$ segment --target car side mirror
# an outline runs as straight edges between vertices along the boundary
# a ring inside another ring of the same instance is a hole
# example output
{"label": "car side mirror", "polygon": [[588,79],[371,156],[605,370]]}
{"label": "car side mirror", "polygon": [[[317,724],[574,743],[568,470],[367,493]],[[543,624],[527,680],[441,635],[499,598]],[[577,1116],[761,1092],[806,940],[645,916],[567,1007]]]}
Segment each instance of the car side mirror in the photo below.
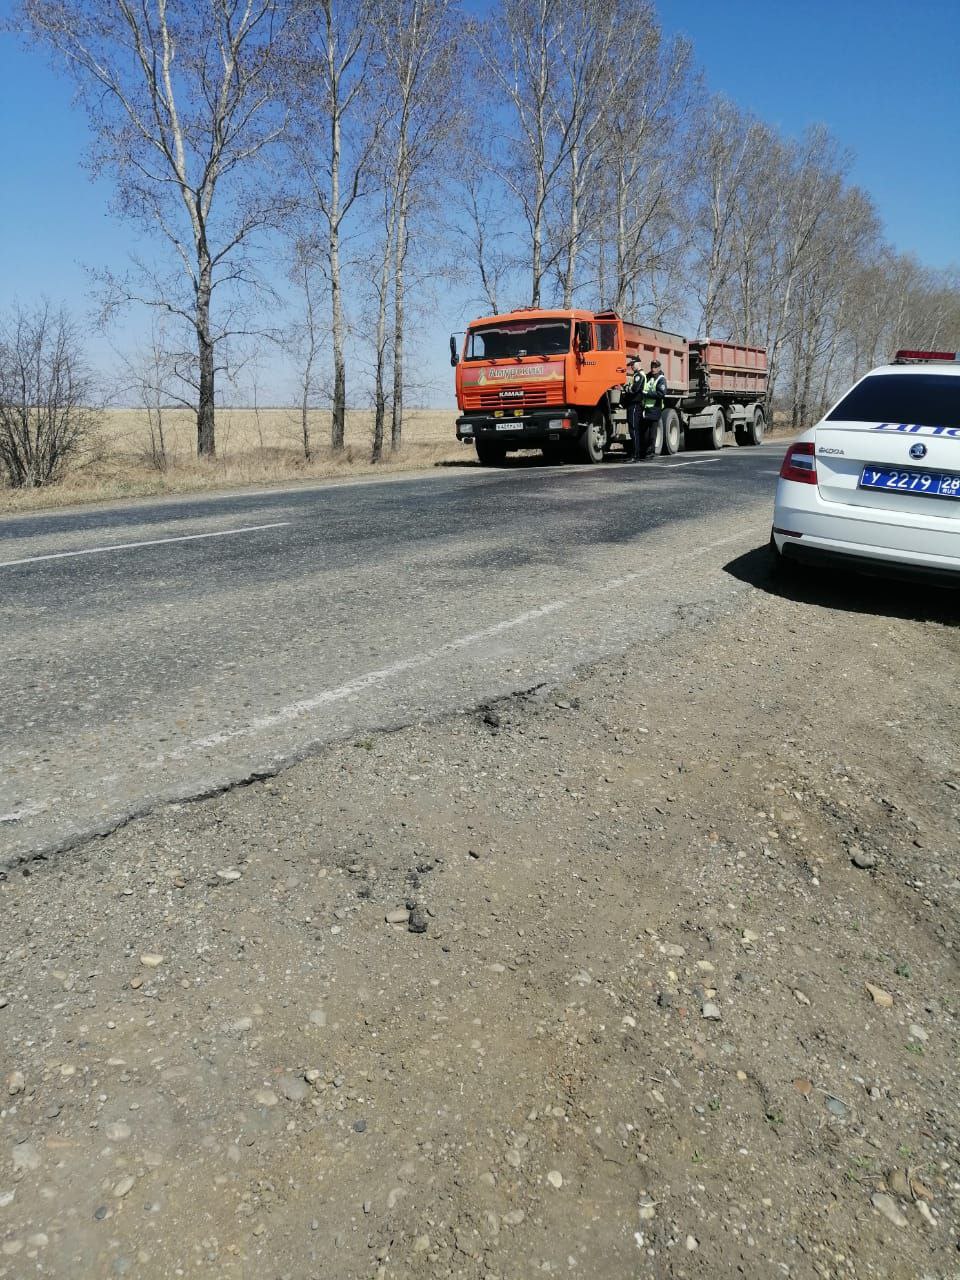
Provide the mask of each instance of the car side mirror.
{"label": "car side mirror", "polygon": [[452,333],[449,340],[450,350],[450,362],[452,367],[456,367],[459,362],[459,357],[455,337]]}

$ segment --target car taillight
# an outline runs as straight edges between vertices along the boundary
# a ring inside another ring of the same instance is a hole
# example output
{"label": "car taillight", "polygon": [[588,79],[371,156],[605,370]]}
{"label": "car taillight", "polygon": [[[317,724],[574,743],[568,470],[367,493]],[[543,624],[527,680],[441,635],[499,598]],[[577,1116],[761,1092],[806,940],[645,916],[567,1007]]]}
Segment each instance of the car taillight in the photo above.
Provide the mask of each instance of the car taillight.
{"label": "car taillight", "polygon": [[780,472],[781,478],[802,483],[816,484],[817,480],[814,443],[810,442],[805,442],[791,445],[786,453]]}

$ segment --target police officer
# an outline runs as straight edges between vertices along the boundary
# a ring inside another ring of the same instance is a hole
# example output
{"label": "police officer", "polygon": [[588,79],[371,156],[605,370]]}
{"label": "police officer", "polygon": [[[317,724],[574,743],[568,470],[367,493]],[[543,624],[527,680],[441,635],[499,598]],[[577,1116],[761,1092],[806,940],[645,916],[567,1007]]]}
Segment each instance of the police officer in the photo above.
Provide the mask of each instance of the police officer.
{"label": "police officer", "polygon": [[639,357],[631,357],[631,374],[624,386],[621,398],[627,410],[628,426],[632,445],[629,461],[633,462],[640,461],[643,426],[643,397],[646,380]]}
{"label": "police officer", "polygon": [[635,456],[646,459],[653,458],[656,453],[657,426],[663,409],[667,390],[667,384],[658,359],[652,359],[650,373],[644,378],[641,397],[642,427],[638,433],[639,439],[635,447]]}

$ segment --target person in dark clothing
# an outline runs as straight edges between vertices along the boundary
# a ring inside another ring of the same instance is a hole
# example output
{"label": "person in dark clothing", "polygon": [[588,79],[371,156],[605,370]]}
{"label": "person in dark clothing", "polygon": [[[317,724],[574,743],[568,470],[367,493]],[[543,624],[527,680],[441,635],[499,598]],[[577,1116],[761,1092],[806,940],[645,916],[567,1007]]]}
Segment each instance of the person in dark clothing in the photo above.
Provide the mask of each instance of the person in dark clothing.
{"label": "person in dark clothing", "polygon": [[644,380],[640,399],[642,422],[638,440],[634,447],[638,456],[645,459],[653,458],[656,454],[657,427],[664,405],[667,392],[667,386],[659,359],[653,359],[649,373]]}
{"label": "person in dark clothing", "polygon": [[621,398],[626,407],[628,426],[632,447],[628,461],[635,462],[640,460],[641,452],[641,438],[643,430],[643,394],[646,380],[639,357],[632,357],[632,372],[623,388]]}

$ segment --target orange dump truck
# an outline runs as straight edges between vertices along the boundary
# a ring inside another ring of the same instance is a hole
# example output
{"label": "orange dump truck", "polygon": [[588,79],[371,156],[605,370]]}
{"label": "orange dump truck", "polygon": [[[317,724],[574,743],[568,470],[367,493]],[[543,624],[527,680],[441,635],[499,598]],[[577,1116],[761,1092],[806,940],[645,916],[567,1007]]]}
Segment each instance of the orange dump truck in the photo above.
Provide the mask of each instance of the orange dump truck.
{"label": "orange dump truck", "polygon": [[469,325],[461,348],[453,335],[450,340],[451,363],[456,367],[457,438],[474,444],[482,464],[500,464],[509,451],[539,448],[550,458],[599,462],[615,446],[628,444],[627,416],[620,397],[630,358],[640,356],[645,372],[654,356],[661,361],[668,389],[658,431],[658,452],[675,453],[684,446],[721,448],[729,428],[741,445],[761,443],[766,417],[767,359],[763,349],[710,340],[692,340],[625,321],[613,311],[592,312],[576,309],[533,309],[479,318]]}

